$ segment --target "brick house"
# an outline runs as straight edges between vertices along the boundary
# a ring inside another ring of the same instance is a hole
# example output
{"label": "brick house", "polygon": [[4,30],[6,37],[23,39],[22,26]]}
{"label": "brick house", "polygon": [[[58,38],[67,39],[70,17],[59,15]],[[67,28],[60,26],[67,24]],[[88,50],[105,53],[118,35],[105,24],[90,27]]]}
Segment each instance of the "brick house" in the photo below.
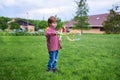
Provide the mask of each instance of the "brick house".
{"label": "brick house", "polygon": [[[88,20],[89,26],[92,28],[89,30],[85,30],[82,32],[87,33],[104,33],[104,30],[103,25],[102,25],[105,20],[107,20],[107,18],[108,14],[97,14],[95,15],[90,15],[88,18],[90,19]],[[70,21],[65,24],[66,27],[71,27],[75,25],[72,25],[76,22],[73,20]]]}
{"label": "brick house", "polygon": [[[89,26],[92,28],[89,30],[84,30],[83,33],[104,33],[103,22],[107,20],[107,16],[110,14],[106,13],[105,14],[101,14],[91,15],[88,17],[90,19],[88,20]],[[67,28],[75,26],[74,25],[75,21],[73,20],[70,21],[65,24],[65,25]],[[117,13],[120,14],[120,12]]]}
{"label": "brick house", "polygon": [[25,21],[21,20],[20,20],[15,21],[19,24],[21,29],[23,30],[27,30],[29,32],[34,32],[35,30],[35,26],[31,23],[29,23]]}
{"label": "brick house", "polygon": [[89,26],[93,28],[91,29],[98,29],[100,31],[104,31],[103,24],[103,22],[107,20],[107,18],[108,14],[96,14],[98,15],[93,15],[89,16]]}

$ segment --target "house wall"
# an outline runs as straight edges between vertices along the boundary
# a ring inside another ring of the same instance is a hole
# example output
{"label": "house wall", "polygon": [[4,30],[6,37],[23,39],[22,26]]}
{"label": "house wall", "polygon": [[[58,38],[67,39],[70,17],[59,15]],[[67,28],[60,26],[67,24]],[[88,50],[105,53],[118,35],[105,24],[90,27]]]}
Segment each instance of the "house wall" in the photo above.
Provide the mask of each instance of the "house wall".
{"label": "house wall", "polygon": [[31,25],[30,25],[27,27],[29,33],[30,32],[34,32],[35,31],[35,27]]}
{"label": "house wall", "polygon": [[35,30],[35,26],[29,25],[28,26],[20,25],[20,28],[24,30],[27,29],[29,33],[30,32],[34,32]]}
{"label": "house wall", "polygon": [[106,32],[102,31],[101,31],[100,27],[94,27],[89,30],[83,30],[83,33],[91,33],[98,34],[102,34]]}
{"label": "house wall", "polygon": [[22,25],[20,25],[20,28],[24,30],[26,29],[26,26]]}

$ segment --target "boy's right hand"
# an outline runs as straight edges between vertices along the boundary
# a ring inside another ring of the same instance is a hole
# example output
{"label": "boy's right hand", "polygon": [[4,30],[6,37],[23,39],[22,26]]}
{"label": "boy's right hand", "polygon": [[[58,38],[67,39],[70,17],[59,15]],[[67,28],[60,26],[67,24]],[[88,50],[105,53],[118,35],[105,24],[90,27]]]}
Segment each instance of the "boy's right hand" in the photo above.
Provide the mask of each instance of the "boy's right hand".
{"label": "boy's right hand", "polygon": [[55,32],[56,35],[60,35],[61,33],[58,31]]}

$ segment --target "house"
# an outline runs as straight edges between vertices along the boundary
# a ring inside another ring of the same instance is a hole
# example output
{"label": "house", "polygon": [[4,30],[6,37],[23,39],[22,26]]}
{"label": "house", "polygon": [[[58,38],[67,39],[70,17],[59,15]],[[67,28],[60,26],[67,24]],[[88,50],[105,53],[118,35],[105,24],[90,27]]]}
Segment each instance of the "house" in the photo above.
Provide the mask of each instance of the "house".
{"label": "house", "polygon": [[104,33],[104,31],[103,22],[107,20],[107,16],[110,14],[104,13],[106,14],[102,14],[90,15],[89,17],[89,21],[88,19],[89,26],[92,28],[89,30],[84,30],[84,33]]}
{"label": "house", "polygon": [[75,21],[73,20],[66,22],[66,24],[64,25],[66,28],[70,28],[74,26]]}
{"label": "house", "polygon": [[[90,19],[88,20],[89,26],[92,28],[89,30],[84,30],[83,33],[104,33],[104,30],[103,25],[102,25],[105,20],[107,20],[107,18],[108,14],[99,14],[95,15],[90,15],[88,18]],[[72,20],[70,21],[64,25],[67,27],[72,27],[74,24],[76,22]]]}
{"label": "house", "polygon": [[35,26],[31,23],[21,20],[20,20],[15,21],[19,24],[21,29],[23,30],[27,30],[29,32],[34,32],[35,30]]}
{"label": "house", "polygon": [[[104,33],[104,31],[103,22],[107,20],[107,16],[110,14],[106,13],[105,14],[101,14],[91,15],[88,17],[90,19],[88,20],[89,26],[92,28],[89,30],[83,30],[83,33]],[[76,21],[72,20],[68,22],[64,25],[68,28],[73,26],[74,28],[74,24],[75,22]],[[117,13],[120,14],[120,12]]]}
{"label": "house", "polygon": [[103,24],[103,22],[107,20],[107,18],[108,14],[96,14],[98,15],[93,15],[89,16],[89,26],[93,28],[91,29],[98,29],[100,31],[104,31]]}
{"label": "house", "polygon": [[[104,29],[103,25],[104,21],[106,21],[109,14],[107,14],[109,13],[101,14],[93,15],[89,16],[89,25],[92,29],[88,31],[90,32],[91,31],[93,33],[104,33]],[[120,14],[120,12],[116,12],[119,14]]]}

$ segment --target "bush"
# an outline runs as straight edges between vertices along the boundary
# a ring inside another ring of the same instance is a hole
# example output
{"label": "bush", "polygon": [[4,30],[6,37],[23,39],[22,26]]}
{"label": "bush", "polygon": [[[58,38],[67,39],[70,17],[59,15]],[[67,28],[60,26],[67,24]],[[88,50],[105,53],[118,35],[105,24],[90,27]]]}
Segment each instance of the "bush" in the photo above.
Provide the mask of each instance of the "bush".
{"label": "bush", "polygon": [[107,19],[103,24],[105,31],[107,34],[119,34],[120,32],[120,15],[112,9],[111,11],[110,9],[110,13],[107,18]]}
{"label": "bush", "polygon": [[3,31],[5,32],[0,32],[0,36],[43,36],[44,34],[44,32],[7,32]]}

